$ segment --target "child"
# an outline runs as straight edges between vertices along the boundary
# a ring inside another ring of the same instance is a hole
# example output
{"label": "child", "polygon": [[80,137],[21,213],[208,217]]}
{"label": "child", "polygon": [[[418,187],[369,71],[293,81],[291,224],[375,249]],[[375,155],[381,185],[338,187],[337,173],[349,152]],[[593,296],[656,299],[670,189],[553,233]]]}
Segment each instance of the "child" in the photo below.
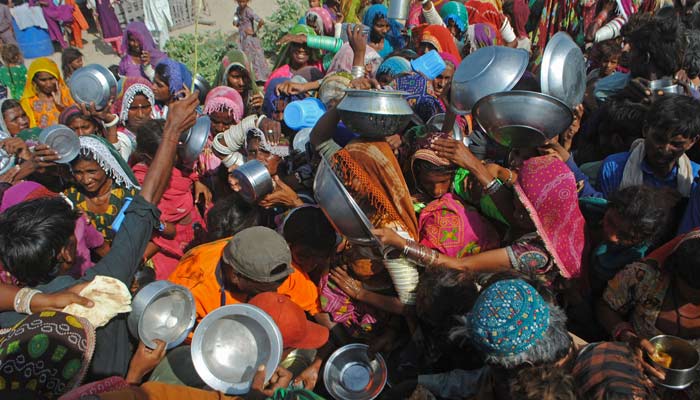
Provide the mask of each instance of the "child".
{"label": "child", "polygon": [[615,72],[619,64],[622,51],[620,44],[616,40],[612,39],[595,44],[591,53],[591,57],[593,64],[597,67],[588,73],[587,81],[596,80],[610,75]]}
{"label": "child", "polygon": [[1,55],[4,66],[0,67],[0,84],[8,89],[8,98],[19,100],[23,93],[26,82],[27,73],[27,69],[23,62],[23,56],[19,48],[16,44],[5,44],[2,48]]}
{"label": "child", "polygon": [[248,5],[249,0],[236,0],[238,4],[236,15],[239,19],[233,24],[239,28],[240,44],[240,49],[246,54],[252,62],[255,75],[259,80],[265,81],[270,73],[261,44],[260,40],[257,36],[257,32],[264,24],[262,19],[255,14],[255,13]]}
{"label": "child", "polygon": [[0,41],[3,44],[17,44],[14,30],[12,24],[12,16],[10,12],[10,8],[7,4],[0,3]]}

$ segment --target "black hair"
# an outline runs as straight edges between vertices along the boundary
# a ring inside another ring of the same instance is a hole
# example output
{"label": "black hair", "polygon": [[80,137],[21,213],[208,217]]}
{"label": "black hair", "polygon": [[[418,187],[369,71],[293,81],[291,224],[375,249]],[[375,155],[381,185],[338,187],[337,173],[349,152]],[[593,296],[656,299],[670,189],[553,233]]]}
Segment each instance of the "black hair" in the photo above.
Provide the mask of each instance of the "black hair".
{"label": "black hair", "polygon": [[243,80],[244,90],[246,93],[252,89],[252,81],[250,77],[250,73],[242,66],[238,65],[232,65],[227,71],[225,78],[226,79],[225,83],[228,87],[228,74],[233,70],[237,71],[241,76]]}
{"label": "black hair", "polygon": [[681,279],[687,284],[694,289],[700,289],[700,238],[693,238],[683,241],[677,248],[668,258],[666,262],[668,268],[676,277]]}
{"label": "black hair", "polygon": [[72,69],[70,65],[72,62],[84,56],[77,48],[71,47],[67,47],[69,48],[64,49],[61,56],[61,66],[64,78],[66,78],[72,74]]}
{"label": "black hair", "polygon": [[416,159],[412,165],[413,172],[416,176],[422,172],[432,172],[450,174],[456,171],[456,167],[451,164],[447,166],[443,166],[434,164],[426,160],[420,159]]}
{"label": "black hair", "polygon": [[658,18],[651,17],[646,23],[635,25],[636,29],[628,28],[625,37],[632,47],[634,51],[646,58],[640,65],[629,67],[636,68],[641,68],[636,76],[648,77],[648,67],[653,66],[661,76],[672,76],[681,68],[681,57],[685,45],[684,41],[683,28],[677,18]]}
{"label": "black hair", "polygon": [[207,215],[207,227],[208,229],[207,240],[213,241],[232,236],[245,229],[259,224],[259,214],[257,208],[243,201],[236,192],[215,202],[213,207],[209,211]]}
{"label": "black hair", "polygon": [[23,285],[33,286],[46,283],[55,277],[59,254],[64,247],[69,243],[69,238],[73,235],[75,223],[79,216],[62,198],[41,198],[20,203],[8,209],[0,215],[0,259],[4,268]]}
{"label": "black hair", "polygon": [[700,133],[700,101],[688,96],[670,96],[662,97],[651,105],[644,122],[644,129],[650,129],[662,131],[673,136],[680,135],[688,139],[695,139]]}
{"label": "black hair", "polygon": [[163,131],[165,124],[165,120],[156,119],[154,120],[150,120],[146,122],[136,130],[136,140],[137,144],[136,148],[136,152],[139,156],[141,162],[147,159],[152,160],[156,153],[162,139]]}
{"label": "black hair", "polygon": [[700,76],[700,30],[693,29],[686,31],[686,47],[682,66],[689,78],[693,79]]}
{"label": "black hair", "polygon": [[14,99],[8,99],[3,102],[1,107],[0,108],[0,113],[3,113],[11,109],[13,109],[19,107],[21,108],[21,105],[19,101]]}
{"label": "black hair", "polygon": [[165,63],[161,63],[157,65],[155,69],[155,73],[165,84],[169,86],[170,82],[170,76],[168,73],[167,65]]}
{"label": "black hair", "polygon": [[680,199],[680,195],[673,190],[652,188],[646,185],[639,185],[624,188],[613,193],[608,199],[608,210],[613,210],[622,220],[627,228],[624,237],[618,237],[622,240],[632,242],[636,244],[644,243],[649,244],[655,244],[670,231],[674,222],[674,208]]}
{"label": "black hair", "polygon": [[70,163],[71,167],[75,166],[78,163],[82,161],[92,161],[96,162],[91,150],[83,148],[78,154]]}
{"label": "black hair", "polygon": [[471,310],[479,295],[477,287],[470,273],[455,270],[438,268],[428,268],[421,276],[416,291],[416,312],[420,319],[427,322],[434,327],[443,327],[447,328],[457,324],[456,316],[465,314]]}
{"label": "black hair", "polygon": [[313,207],[306,207],[296,210],[290,214],[284,224],[283,232],[283,236],[289,245],[298,245],[317,250],[330,251],[336,246],[336,232],[326,217],[320,209]]}
{"label": "black hair", "polygon": [[111,64],[108,68],[118,82],[121,78],[119,72],[119,66],[114,64],[112,66]]}
{"label": "black hair", "polygon": [[599,63],[604,60],[608,60],[614,57],[620,57],[622,53],[622,49],[620,45],[616,39],[609,39],[595,44],[591,50],[591,58]]}

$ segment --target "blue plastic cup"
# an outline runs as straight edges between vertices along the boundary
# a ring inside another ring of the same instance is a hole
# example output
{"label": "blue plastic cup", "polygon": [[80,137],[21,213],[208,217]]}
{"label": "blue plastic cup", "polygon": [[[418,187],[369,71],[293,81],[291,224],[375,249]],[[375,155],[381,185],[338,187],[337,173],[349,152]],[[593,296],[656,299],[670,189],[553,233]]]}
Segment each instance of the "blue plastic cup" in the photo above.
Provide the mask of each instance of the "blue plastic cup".
{"label": "blue plastic cup", "polygon": [[295,130],[299,130],[304,128],[313,127],[316,123],[326,111],[325,105],[318,98],[306,98],[306,99],[294,101],[288,104],[284,110],[284,121],[288,127]]}
{"label": "blue plastic cup", "polygon": [[428,80],[433,80],[445,70],[446,66],[444,61],[436,50],[432,50],[411,61],[412,68],[416,72],[422,73]]}

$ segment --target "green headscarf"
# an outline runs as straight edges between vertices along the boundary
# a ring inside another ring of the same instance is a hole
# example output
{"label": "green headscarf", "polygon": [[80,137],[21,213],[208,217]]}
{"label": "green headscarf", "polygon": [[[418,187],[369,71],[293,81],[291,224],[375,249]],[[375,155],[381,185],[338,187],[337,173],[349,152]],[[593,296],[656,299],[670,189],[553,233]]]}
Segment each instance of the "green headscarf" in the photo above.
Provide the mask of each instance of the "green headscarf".
{"label": "green headscarf", "polygon": [[243,68],[248,74],[251,84],[250,92],[248,95],[261,92],[260,88],[257,86],[255,72],[245,53],[239,50],[230,50],[223,58],[216,76],[216,86],[228,86],[227,76],[233,66],[237,66]]}
{"label": "green headscarf", "polygon": [[128,189],[140,189],[139,184],[131,169],[118,152],[112,145],[103,138],[95,135],[80,136],[80,154],[84,156],[88,156],[95,160],[98,164],[113,181],[118,186]]}
{"label": "green headscarf", "polygon": [[[274,66],[273,71],[280,67],[289,63],[290,61],[289,48],[290,48],[289,44],[285,44],[281,49],[281,50]],[[288,33],[293,35],[300,34],[304,34],[308,36],[316,36],[315,30],[311,27],[307,25],[303,24],[298,24],[291,29]],[[309,59],[311,63],[321,59],[320,50],[310,49],[310,55]]]}

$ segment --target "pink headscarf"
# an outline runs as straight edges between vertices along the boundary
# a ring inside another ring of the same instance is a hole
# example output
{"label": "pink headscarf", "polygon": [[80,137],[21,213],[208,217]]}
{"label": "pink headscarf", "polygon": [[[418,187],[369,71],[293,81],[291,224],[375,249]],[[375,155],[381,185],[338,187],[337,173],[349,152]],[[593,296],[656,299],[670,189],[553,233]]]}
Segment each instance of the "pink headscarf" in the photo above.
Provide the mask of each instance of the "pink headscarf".
{"label": "pink headscarf", "polygon": [[573,174],[561,160],[551,156],[542,156],[526,160],[523,165],[514,187],[518,198],[527,210],[536,227],[538,233],[559,269],[561,275],[565,278],[571,278],[580,276],[585,241],[584,228],[585,222],[578,205],[578,197],[576,181]]}
{"label": "pink headscarf", "polygon": [[234,118],[236,123],[240,122],[244,112],[244,106],[242,98],[238,92],[234,89],[226,86],[218,86],[211,90],[206,97],[204,108],[203,112],[208,115],[214,112],[221,111],[227,111]]}
{"label": "pink headscarf", "polygon": [[308,10],[306,14],[307,16],[307,25],[308,23],[308,15],[313,14],[317,16],[319,21],[323,24],[323,32],[325,35],[332,36],[334,35],[334,27],[333,20],[329,12],[325,8],[319,7],[315,7]]}
{"label": "pink headscarf", "polygon": [[460,64],[460,60],[452,54],[447,52],[440,52],[439,54],[442,59],[446,62],[450,62],[454,66],[455,70]]}

